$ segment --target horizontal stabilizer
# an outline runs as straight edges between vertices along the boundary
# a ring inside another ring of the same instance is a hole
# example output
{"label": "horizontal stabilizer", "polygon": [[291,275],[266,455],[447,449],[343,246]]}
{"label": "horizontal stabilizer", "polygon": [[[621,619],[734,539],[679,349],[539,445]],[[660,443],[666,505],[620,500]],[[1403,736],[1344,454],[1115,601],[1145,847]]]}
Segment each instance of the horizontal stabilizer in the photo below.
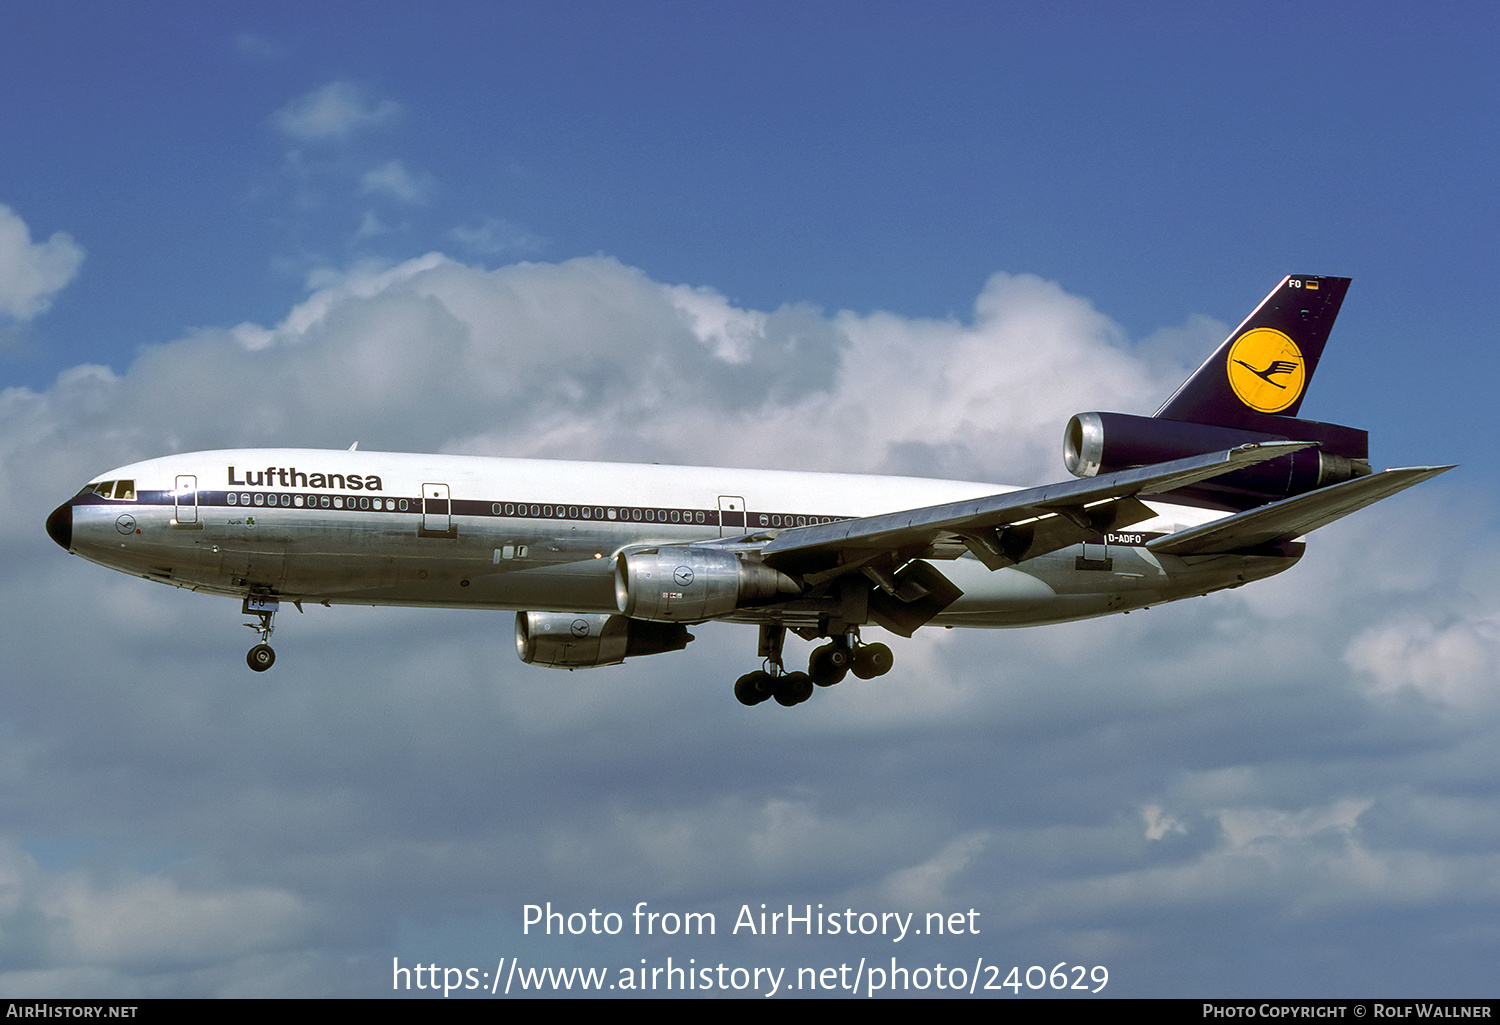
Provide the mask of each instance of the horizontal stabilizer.
{"label": "horizontal stabilizer", "polygon": [[1453,466],[1395,468],[1351,480],[1240,513],[1229,517],[1153,540],[1146,546],[1153,552],[1180,556],[1223,553],[1257,548],[1292,540],[1396,493],[1448,470]]}

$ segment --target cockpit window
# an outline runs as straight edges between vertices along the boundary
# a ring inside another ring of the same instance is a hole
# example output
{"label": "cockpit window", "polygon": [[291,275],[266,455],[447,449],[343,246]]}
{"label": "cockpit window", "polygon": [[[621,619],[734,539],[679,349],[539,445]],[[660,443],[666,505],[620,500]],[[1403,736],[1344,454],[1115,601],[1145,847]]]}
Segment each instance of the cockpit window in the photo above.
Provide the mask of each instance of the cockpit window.
{"label": "cockpit window", "polygon": [[79,494],[95,494],[106,499],[135,500],[135,489],[133,480],[122,480],[120,481],[109,481],[86,485]]}

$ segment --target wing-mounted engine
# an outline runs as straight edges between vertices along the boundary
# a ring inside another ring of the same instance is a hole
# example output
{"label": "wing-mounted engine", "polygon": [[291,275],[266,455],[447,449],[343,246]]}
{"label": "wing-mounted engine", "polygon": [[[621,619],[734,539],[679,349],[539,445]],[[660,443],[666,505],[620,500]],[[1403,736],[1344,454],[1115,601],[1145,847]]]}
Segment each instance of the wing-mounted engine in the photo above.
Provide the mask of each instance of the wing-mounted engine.
{"label": "wing-mounted engine", "polygon": [[792,577],[759,561],[728,550],[702,545],[687,545],[625,550],[615,558],[615,584],[617,607],[626,617],[657,622],[697,622],[728,614],[740,608],[772,604],[796,598],[803,589]]}
{"label": "wing-mounted engine", "polygon": [[1262,431],[1107,412],[1084,412],[1071,417],[1064,432],[1064,462],[1070,473],[1080,478],[1268,441],[1311,441],[1318,445],[1175,490],[1171,494],[1240,510],[1370,474],[1367,432],[1338,425],[1265,415]]}
{"label": "wing-mounted engine", "polygon": [[516,642],[518,654],[523,662],[547,667],[578,668],[618,664],[628,657],[656,654],[683,649],[694,638],[682,624],[648,622],[617,615],[520,612],[516,618]]}

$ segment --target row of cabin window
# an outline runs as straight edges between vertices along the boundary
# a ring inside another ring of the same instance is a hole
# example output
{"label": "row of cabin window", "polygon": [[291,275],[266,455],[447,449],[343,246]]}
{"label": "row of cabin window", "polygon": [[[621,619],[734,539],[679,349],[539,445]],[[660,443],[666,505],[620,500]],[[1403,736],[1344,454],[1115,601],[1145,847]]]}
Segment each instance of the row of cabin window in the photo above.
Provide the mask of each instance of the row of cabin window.
{"label": "row of cabin window", "polygon": [[[411,503],[406,499],[389,499],[349,496],[307,495],[305,501],[306,506],[310,508],[360,509],[365,510],[408,511]],[[226,496],[229,505],[240,505],[298,507],[304,507],[304,496],[300,494],[230,493]]]}
{"label": "row of cabin window", "polygon": [[[706,523],[706,512],[698,510],[587,507],[493,503],[493,515],[528,515],[545,517],[624,520],[669,523]],[[407,499],[390,499],[317,495],[305,496],[308,507],[372,509],[390,511],[409,511],[410,505]],[[227,504],[237,505],[304,507],[304,495],[298,494],[230,493]],[[757,515],[761,526],[785,527],[834,522],[833,517],[762,513]],[[115,498],[134,498],[133,480],[96,485],[90,490],[109,498],[112,491]]]}
{"label": "row of cabin window", "polygon": [[840,517],[771,514],[761,513],[758,517],[760,526],[781,527],[801,526],[811,524],[824,524],[839,521]]}
{"label": "row of cabin window", "polygon": [[[694,510],[588,507],[516,504],[512,503],[492,503],[493,515],[522,516],[528,515],[549,518],[619,519],[637,522],[684,523],[704,524],[707,520],[705,511]],[[760,526],[786,527],[835,522],[836,517],[770,514],[761,513],[758,517]]]}
{"label": "row of cabin window", "polygon": [[497,515],[557,518],[625,520],[668,523],[707,523],[706,511],[698,510],[620,508],[537,505],[506,503],[492,503],[492,514]]}

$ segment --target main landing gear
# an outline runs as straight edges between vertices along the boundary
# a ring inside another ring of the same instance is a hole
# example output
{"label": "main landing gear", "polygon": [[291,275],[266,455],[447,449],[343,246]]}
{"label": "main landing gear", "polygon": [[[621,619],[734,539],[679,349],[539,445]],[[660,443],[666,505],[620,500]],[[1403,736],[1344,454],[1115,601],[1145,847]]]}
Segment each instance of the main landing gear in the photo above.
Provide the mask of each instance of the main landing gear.
{"label": "main landing gear", "polygon": [[249,667],[256,672],[265,672],[275,663],[275,653],[268,643],[273,631],[273,618],[279,606],[279,602],[271,597],[251,595],[243,601],[243,614],[256,616],[260,622],[243,624],[258,632],[261,642],[252,647],[247,654],[246,660]]}
{"label": "main landing gear", "polygon": [[786,672],[782,657],[786,627],[773,624],[761,625],[759,651],[766,667],[743,675],[735,682],[734,691],[737,700],[749,707],[771,698],[787,708],[810,699],[816,686],[825,687],[839,683],[851,672],[860,679],[869,679],[886,674],[893,666],[892,652],[886,644],[864,644],[859,642],[857,628],[836,637],[813,651],[807,672]]}

